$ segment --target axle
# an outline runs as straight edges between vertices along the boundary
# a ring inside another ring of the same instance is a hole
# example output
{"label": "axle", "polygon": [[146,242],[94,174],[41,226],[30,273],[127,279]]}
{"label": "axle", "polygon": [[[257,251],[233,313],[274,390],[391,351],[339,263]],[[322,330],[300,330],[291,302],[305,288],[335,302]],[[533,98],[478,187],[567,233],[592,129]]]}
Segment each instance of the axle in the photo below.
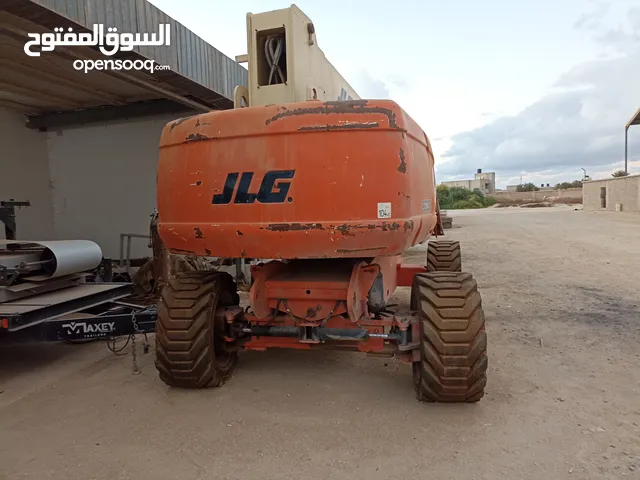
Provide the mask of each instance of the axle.
{"label": "axle", "polygon": [[242,307],[233,307],[217,308],[216,315],[218,325],[224,325],[226,342],[236,342],[247,350],[264,350],[268,348],[289,348],[304,349],[328,347],[357,351],[392,355],[411,361],[413,352],[420,345],[412,339],[416,337],[415,331],[417,320],[413,315],[399,316],[393,315],[353,322],[344,315],[335,315],[324,322],[311,322],[285,314],[275,314],[266,318],[259,318],[252,314],[247,314]]}
{"label": "axle", "polygon": [[357,328],[353,329],[345,328],[303,327],[287,326],[259,326],[246,327],[242,329],[243,333],[249,333],[253,336],[258,337],[264,336],[279,337],[287,337],[316,338],[320,341],[335,340],[363,340],[369,338],[380,338],[386,340],[402,341],[402,333],[394,334],[372,333],[365,329]]}

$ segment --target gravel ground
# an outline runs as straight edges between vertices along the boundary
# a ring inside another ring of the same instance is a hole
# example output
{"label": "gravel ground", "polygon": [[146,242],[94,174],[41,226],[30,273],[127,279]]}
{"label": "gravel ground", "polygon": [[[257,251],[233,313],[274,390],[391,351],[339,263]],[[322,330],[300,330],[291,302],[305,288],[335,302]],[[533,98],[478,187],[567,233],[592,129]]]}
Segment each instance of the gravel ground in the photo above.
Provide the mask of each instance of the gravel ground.
{"label": "gravel ground", "polygon": [[[349,353],[276,351],[243,353],[235,377],[221,389],[186,391],[166,388],[157,378],[152,355],[140,356],[142,375],[131,376],[131,357],[115,357],[102,345],[38,345],[0,348],[0,479],[261,479],[380,479],[395,478],[482,479],[595,479],[640,478],[640,215],[578,211],[562,206],[540,209],[511,208],[453,212],[454,226],[445,237],[462,241],[464,269],[475,274],[483,297],[489,341],[489,382],[485,398],[476,405],[422,405],[414,399],[409,364]],[[423,262],[425,248],[419,246],[407,253],[407,262]],[[408,300],[408,289],[399,289],[399,300]]]}

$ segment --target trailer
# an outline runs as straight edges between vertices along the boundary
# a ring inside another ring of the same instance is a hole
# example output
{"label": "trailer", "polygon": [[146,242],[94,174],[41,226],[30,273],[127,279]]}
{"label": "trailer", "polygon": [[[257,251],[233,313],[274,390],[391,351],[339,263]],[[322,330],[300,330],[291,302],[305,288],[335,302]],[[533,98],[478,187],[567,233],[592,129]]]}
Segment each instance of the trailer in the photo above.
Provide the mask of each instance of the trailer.
{"label": "trailer", "polygon": [[15,208],[29,206],[29,202],[9,200],[0,203],[0,221],[5,224],[5,239],[0,241],[0,343],[23,341],[85,341],[95,339],[112,339],[119,336],[153,331],[155,320],[155,307],[152,299],[142,300],[133,296],[135,286],[130,282],[101,282],[101,276],[94,274],[98,270],[110,270],[110,262],[103,259],[100,247],[93,242],[85,240],[39,241],[16,240]]}

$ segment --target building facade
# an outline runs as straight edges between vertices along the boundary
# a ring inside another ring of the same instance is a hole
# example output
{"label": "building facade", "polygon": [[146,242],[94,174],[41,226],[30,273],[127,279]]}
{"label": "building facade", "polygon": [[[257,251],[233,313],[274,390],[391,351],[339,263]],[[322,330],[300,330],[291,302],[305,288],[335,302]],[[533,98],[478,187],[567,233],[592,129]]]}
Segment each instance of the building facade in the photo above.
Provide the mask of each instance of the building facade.
{"label": "building facade", "polygon": [[[17,240],[91,240],[99,245],[105,257],[118,258],[121,233],[148,234],[151,214],[156,206],[156,176],[160,134],[167,122],[199,112],[234,108],[234,87],[247,85],[247,70],[145,0],[112,0],[105,2],[90,0],[22,0],[18,2],[0,2],[0,77],[2,84],[0,99],[0,201],[28,201],[31,205],[16,210]],[[102,54],[85,45],[44,52],[38,57],[26,56],[23,50],[27,32],[49,32],[55,27],[67,27],[75,31],[90,30],[94,24],[117,28],[118,32],[155,32],[159,23],[170,24],[171,45],[137,46],[125,58],[169,66],[169,70],[154,72],[111,72],[107,68],[91,71],[88,75],[74,67],[76,61],[104,59]],[[134,239],[131,252],[133,258],[151,255],[147,239]],[[4,238],[4,228],[0,222],[0,239]],[[109,8],[99,8],[104,2]]]}
{"label": "building facade", "polygon": [[471,190],[479,190],[484,194],[490,194],[495,192],[495,172],[482,172],[482,169],[478,169],[474,177],[474,179],[449,181],[441,182],[441,185],[446,186],[450,188],[455,187],[463,188]]}

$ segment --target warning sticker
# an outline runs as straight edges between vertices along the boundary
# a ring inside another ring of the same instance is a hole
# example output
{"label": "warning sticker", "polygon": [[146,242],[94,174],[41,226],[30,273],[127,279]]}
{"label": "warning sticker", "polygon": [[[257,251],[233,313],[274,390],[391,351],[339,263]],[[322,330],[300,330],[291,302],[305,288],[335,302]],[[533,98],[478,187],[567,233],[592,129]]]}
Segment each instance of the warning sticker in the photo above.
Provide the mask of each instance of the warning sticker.
{"label": "warning sticker", "polygon": [[386,202],[382,203],[378,203],[378,217],[379,219],[386,218],[391,218],[391,203],[389,202]]}
{"label": "warning sticker", "polygon": [[428,199],[422,201],[422,211],[423,213],[427,213],[431,211],[431,201]]}

